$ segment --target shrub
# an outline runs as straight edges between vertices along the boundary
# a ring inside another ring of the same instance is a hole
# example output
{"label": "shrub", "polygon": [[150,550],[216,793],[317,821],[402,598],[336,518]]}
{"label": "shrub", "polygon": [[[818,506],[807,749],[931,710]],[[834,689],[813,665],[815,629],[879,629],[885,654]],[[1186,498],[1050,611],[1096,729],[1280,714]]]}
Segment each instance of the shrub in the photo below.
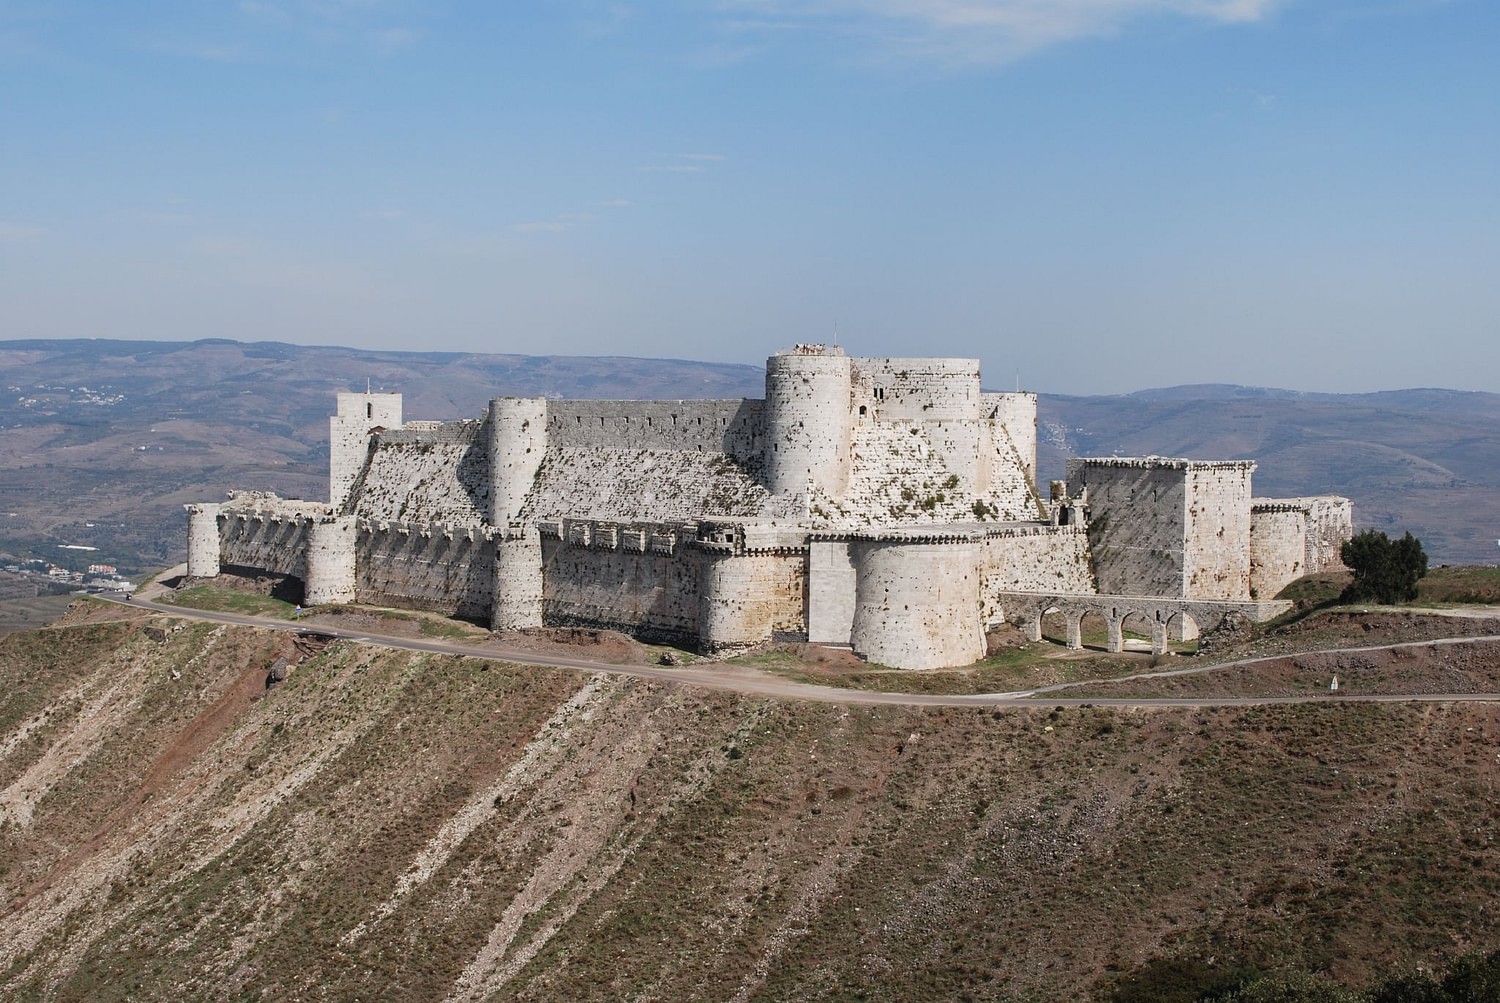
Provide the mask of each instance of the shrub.
{"label": "shrub", "polygon": [[1353,579],[1342,595],[1343,601],[1354,602],[1368,601],[1386,604],[1411,601],[1417,598],[1417,581],[1427,573],[1427,557],[1419,540],[1408,532],[1399,540],[1390,540],[1383,531],[1365,530],[1344,543],[1340,551],[1343,562],[1351,569]]}

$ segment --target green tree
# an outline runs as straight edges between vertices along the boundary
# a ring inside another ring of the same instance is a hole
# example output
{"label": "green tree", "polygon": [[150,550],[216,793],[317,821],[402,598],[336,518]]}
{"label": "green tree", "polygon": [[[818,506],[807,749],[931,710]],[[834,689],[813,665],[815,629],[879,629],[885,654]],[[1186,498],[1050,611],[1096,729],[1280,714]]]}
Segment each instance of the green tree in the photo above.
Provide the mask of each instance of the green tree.
{"label": "green tree", "polygon": [[1342,595],[1343,600],[1349,602],[1373,602],[1387,604],[1416,600],[1417,596],[1417,581],[1427,573],[1427,557],[1419,540],[1407,532],[1400,540],[1392,540],[1382,531],[1365,530],[1344,543],[1341,549],[1341,558],[1353,573],[1353,579]]}

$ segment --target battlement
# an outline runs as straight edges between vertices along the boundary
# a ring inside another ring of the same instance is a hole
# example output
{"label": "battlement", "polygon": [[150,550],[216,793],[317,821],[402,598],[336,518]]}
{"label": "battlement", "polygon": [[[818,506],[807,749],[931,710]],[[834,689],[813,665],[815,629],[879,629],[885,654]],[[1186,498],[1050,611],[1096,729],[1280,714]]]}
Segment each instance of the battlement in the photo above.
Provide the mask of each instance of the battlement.
{"label": "battlement", "polygon": [[1348,501],[1320,498],[1250,501],[1252,462],[1150,457],[1072,459],[1049,507],[1035,489],[1036,394],[984,392],[977,358],[850,357],[837,345],[797,344],[768,358],[762,400],[555,400],[538,397],[496,397],[481,416],[452,421],[404,421],[399,393],[339,393],[330,423],[330,500],[294,501],[255,491],[189,508],[189,572],[209,578],[225,563],[301,578],[309,602],[370,602],[440,610],[489,622],[498,631],[567,624],[614,629],[718,652],[786,637],[849,645],[870,660],[908,669],[967,664],[984,654],[984,627],[1002,620],[1005,595],[1052,591],[1240,601],[1252,590],[1252,522],[1257,582],[1324,560],[1348,534]]}

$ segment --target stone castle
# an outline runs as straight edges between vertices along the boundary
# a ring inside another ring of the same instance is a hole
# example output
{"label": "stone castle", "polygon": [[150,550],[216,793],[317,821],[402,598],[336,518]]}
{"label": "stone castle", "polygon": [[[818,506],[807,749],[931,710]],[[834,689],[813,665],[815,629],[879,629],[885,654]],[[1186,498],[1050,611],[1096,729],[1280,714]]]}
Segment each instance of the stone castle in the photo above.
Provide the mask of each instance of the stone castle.
{"label": "stone castle", "polygon": [[568,625],[607,628],[712,652],[744,649],[776,638],[846,646],[873,663],[916,669],[966,665],[985,655],[986,630],[1008,620],[1040,639],[1042,614],[1056,609],[1067,617],[1069,645],[1079,645],[1082,617],[1095,612],[1105,621],[1111,650],[1119,650],[1126,627],[1151,633],[1154,650],[1234,616],[1263,621],[1287,606],[1267,600],[1295,577],[1337,565],[1339,545],[1352,534],[1351,505],[1345,498],[1251,499],[1252,462],[1140,458],[1074,459],[1044,498],[1035,487],[1036,396],[981,391],[978,359],[853,358],[830,346],[800,345],[768,359],[764,400],[606,401],[496,398],[483,418],[448,422],[404,421],[399,393],[339,393],[332,424],[329,501],[293,501],[258,492],[232,492],[227,502],[189,506],[189,577],[212,577],[222,570],[299,577],[307,604],[359,602],[437,610],[509,630]]}

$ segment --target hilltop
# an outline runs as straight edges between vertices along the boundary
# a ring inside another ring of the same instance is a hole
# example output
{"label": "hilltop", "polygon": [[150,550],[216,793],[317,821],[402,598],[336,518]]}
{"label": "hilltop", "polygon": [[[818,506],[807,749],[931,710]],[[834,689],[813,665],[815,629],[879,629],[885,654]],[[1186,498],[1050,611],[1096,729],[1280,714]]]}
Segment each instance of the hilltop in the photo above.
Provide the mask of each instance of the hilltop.
{"label": "hilltop", "polygon": [[[12,683],[0,696],[1,987],[10,1000],[239,999],[1108,1000],[1123,980],[1185,965],[1203,980],[1251,970],[1325,970],[1352,983],[1498,944],[1492,905],[1500,893],[1500,824],[1492,810],[1500,726],[1493,704],[1318,704],[1254,707],[888,708],[772,699],[620,676],[534,668],[159,617],[86,602],[60,627],[0,639]],[[1500,689],[1493,645],[1344,666],[1351,684],[1417,665],[1434,678]],[[285,682],[267,690],[266,672],[280,660],[298,661]],[[1357,621],[1320,628],[1368,637]]]}

